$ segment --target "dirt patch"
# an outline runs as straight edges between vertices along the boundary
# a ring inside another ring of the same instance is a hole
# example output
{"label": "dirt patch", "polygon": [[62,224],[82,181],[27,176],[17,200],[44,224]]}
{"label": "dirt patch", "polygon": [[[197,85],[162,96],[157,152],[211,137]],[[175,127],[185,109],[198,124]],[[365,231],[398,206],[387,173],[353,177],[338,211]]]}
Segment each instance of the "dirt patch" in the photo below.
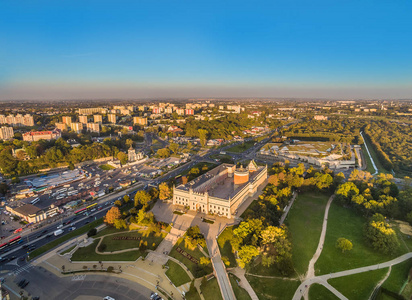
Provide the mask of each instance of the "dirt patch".
{"label": "dirt patch", "polygon": [[403,234],[410,235],[412,236],[412,226],[409,225],[409,223],[403,221],[395,220],[395,223],[397,223],[399,227],[400,230]]}

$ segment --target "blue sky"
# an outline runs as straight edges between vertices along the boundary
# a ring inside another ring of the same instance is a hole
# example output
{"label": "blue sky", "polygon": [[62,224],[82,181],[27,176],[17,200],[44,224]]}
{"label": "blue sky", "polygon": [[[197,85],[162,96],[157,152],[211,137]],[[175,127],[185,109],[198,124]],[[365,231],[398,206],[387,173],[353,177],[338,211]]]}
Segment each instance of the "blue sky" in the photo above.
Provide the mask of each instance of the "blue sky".
{"label": "blue sky", "polygon": [[0,98],[40,98],[125,97],[221,97],[235,96],[358,98],[412,98],[412,1],[235,1],[164,1],[160,0],[130,1],[14,1],[0,0]]}

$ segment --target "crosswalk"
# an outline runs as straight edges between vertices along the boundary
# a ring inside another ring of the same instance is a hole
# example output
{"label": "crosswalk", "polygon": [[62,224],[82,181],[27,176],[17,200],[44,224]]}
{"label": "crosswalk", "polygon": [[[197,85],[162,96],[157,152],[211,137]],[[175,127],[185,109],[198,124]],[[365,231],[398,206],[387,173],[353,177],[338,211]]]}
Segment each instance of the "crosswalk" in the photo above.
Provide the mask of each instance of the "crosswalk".
{"label": "crosswalk", "polygon": [[28,270],[34,267],[32,264],[28,264],[24,266],[17,269],[12,272],[11,272],[7,275],[11,276],[15,276],[18,275],[23,272],[25,272],[23,271],[29,272]]}
{"label": "crosswalk", "polygon": [[74,275],[73,277],[72,275],[71,281],[83,281],[86,277],[86,275]]}

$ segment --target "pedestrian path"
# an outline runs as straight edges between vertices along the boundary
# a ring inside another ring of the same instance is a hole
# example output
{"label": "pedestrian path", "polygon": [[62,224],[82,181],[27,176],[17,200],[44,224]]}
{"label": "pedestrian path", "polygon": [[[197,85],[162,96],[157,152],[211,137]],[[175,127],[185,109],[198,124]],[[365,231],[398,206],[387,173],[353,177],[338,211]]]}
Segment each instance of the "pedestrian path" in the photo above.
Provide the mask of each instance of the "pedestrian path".
{"label": "pedestrian path", "polygon": [[177,288],[182,295],[184,293],[182,292],[187,293],[189,291],[190,287],[190,282],[185,284],[184,284],[178,287]]}
{"label": "pedestrian path", "polygon": [[236,267],[230,272],[232,273],[239,278],[240,282],[239,281],[239,285],[247,291],[252,300],[259,300],[259,299],[255,292],[249,283],[245,276],[245,270],[240,268],[241,267]]}
{"label": "pedestrian path", "polygon": [[159,245],[156,249],[155,251],[151,251],[147,256],[146,259],[149,261],[155,261],[163,265],[167,263],[168,258],[167,254],[168,255],[179,238],[180,237],[184,235],[185,231],[180,230],[176,228],[172,228],[171,230]]}
{"label": "pedestrian path", "polygon": [[314,255],[310,261],[309,264],[308,271],[306,275],[306,279],[310,278],[315,276],[315,269],[314,267],[316,262],[320,256],[323,249],[324,242],[326,234],[327,226],[328,214],[330,206],[335,196],[336,195],[332,195],[329,199],[326,206],[325,210],[324,217],[321,234],[317,249]]}

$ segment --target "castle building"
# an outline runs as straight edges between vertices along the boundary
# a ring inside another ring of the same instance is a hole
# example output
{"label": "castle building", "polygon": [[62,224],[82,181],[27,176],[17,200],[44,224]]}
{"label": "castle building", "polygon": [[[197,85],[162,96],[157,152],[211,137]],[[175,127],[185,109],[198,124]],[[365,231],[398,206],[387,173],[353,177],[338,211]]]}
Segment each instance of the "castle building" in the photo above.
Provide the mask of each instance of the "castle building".
{"label": "castle building", "polygon": [[144,157],[143,153],[139,152],[136,153],[136,150],[132,147],[130,147],[128,151],[128,162],[133,162],[135,161],[142,160]]}
{"label": "castle building", "polygon": [[236,213],[238,208],[244,201],[250,197],[256,196],[258,189],[266,184],[268,175],[266,166],[259,166],[252,160],[246,168],[230,164],[222,164],[191,181],[173,188],[173,204],[187,206],[191,210],[206,213],[210,213],[229,218],[233,218]]}

